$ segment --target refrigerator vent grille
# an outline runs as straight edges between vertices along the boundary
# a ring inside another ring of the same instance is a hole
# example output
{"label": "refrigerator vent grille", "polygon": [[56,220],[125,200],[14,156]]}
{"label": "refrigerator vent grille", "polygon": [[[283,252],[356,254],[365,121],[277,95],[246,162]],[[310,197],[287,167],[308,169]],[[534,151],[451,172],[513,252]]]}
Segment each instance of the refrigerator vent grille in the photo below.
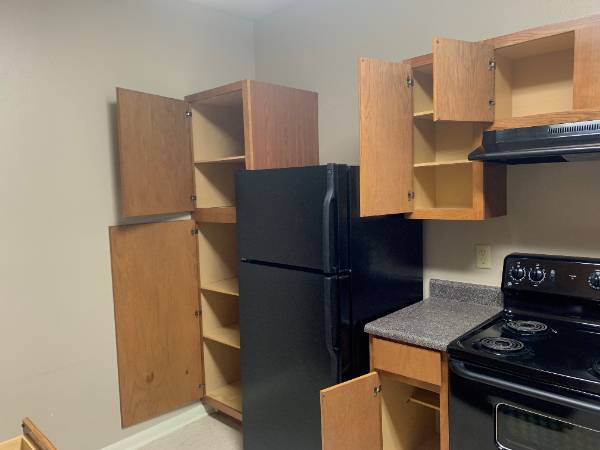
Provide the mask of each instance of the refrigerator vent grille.
{"label": "refrigerator vent grille", "polygon": [[548,132],[551,135],[576,132],[585,131],[595,131],[600,130],[600,121],[595,121],[574,125],[553,126],[549,127]]}

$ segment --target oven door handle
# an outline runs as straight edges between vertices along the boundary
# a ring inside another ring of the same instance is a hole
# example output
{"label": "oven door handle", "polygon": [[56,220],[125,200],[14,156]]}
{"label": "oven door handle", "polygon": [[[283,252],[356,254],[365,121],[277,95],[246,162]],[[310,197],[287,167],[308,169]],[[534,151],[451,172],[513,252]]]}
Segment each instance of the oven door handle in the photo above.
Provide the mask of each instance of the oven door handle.
{"label": "oven door handle", "polygon": [[457,375],[472,381],[483,383],[500,389],[509,390],[525,396],[533,397],[538,399],[557,404],[596,414],[600,414],[600,406],[578,400],[549,392],[532,387],[520,385],[506,380],[500,379],[476,372],[467,368],[464,363],[457,361],[449,361],[449,368]]}

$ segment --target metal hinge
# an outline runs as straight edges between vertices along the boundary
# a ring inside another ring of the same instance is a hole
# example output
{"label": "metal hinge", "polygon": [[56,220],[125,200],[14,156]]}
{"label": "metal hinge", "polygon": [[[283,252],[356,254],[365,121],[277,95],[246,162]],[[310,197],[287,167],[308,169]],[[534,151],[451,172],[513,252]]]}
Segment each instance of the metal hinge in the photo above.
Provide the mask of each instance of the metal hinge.
{"label": "metal hinge", "polygon": [[201,311],[200,310],[196,310],[194,313],[194,316],[197,318],[199,318],[201,314]]}
{"label": "metal hinge", "polygon": [[199,234],[199,228],[195,228],[191,230],[191,234],[194,235],[194,236]]}
{"label": "metal hinge", "polygon": [[488,66],[489,70],[496,70],[496,61],[495,57],[491,57],[488,62]]}
{"label": "metal hinge", "polygon": [[410,191],[407,193],[408,201],[410,201],[414,200],[415,197],[415,193],[412,191]]}
{"label": "metal hinge", "polygon": [[191,118],[192,116],[192,112],[193,111],[190,110],[186,111],[185,116],[187,118]]}
{"label": "metal hinge", "polygon": [[490,110],[494,109],[495,105],[495,100],[492,98],[491,97],[488,101],[488,106]]}
{"label": "metal hinge", "polygon": [[205,385],[203,384],[199,384],[198,386],[198,390],[199,389],[201,390],[205,388]]}
{"label": "metal hinge", "polygon": [[382,391],[382,385],[378,385],[373,388],[374,396],[378,396]]}
{"label": "metal hinge", "polygon": [[190,198],[191,201],[194,202],[197,200],[197,196],[195,195],[191,195]]}
{"label": "metal hinge", "polygon": [[407,76],[406,81],[407,87],[409,87],[409,88],[414,86],[414,80],[411,76]]}

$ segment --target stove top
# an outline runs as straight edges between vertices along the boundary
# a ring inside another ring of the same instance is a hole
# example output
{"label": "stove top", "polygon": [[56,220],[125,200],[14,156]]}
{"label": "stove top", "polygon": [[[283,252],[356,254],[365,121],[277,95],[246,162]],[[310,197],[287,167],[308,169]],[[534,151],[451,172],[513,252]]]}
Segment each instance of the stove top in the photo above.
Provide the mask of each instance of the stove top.
{"label": "stove top", "polygon": [[597,286],[593,280],[595,275],[600,276],[600,260],[580,260],[534,255],[512,254],[505,259],[503,286],[506,307],[503,312],[451,343],[448,350],[451,357],[495,368],[515,375],[600,395],[600,282]]}

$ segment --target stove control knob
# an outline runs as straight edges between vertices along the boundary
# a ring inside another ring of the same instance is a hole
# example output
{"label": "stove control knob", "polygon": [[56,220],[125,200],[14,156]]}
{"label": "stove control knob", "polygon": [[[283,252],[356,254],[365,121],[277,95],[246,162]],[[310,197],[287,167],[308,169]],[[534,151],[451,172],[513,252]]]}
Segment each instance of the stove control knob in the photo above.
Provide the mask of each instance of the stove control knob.
{"label": "stove control knob", "polygon": [[588,278],[588,283],[590,287],[596,290],[600,290],[600,271],[594,271]]}
{"label": "stove control knob", "polygon": [[545,273],[543,269],[539,268],[532,268],[529,273],[529,278],[532,282],[537,283],[543,281],[545,277]]}
{"label": "stove control knob", "polygon": [[515,281],[521,281],[525,278],[526,274],[526,272],[524,268],[520,267],[513,267],[510,272],[510,274],[511,278]]}

